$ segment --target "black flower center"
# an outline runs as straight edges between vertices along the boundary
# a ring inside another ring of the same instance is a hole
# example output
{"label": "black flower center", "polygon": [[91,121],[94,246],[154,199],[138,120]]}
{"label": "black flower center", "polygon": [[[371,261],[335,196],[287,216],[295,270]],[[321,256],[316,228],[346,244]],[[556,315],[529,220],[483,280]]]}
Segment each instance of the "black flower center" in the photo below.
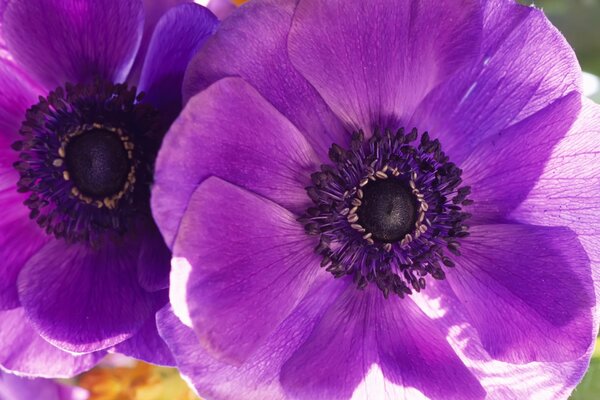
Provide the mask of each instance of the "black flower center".
{"label": "black flower center", "polygon": [[389,243],[395,242],[400,240],[413,231],[417,216],[417,201],[404,182],[399,179],[390,179],[378,180],[369,183],[362,188],[364,193],[362,203],[357,211],[358,223],[364,227],[366,231],[372,233],[372,238],[377,241]]}
{"label": "black flower center", "polygon": [[71,139],[65,149],[67,170],[77,189],[84,195],[101,199],[112,196],[123,190],[124,185],[127,180],[130,169],[130,161],[123,142],[118,135],[105,129],[93,129]]}
{"label": "black flower center", "polygon": [[116,239],[126,233],[137,217],[150,217],[149,198],[154,162],[164,131],[157,110],[141,102],[142,96],[134,88],[98,80],[88,84],[68,85],[56,89],[27,111],[26,119],[21,128],[22,139],[12,145],[19,153],[19,160],[13,164],[19,172],[18,191],[30,194],[24,203],[30,210],[30,215],[47,233],[71,242],[84,241],[94,245],[109,238]]}
{"label": "black flower center", "polygon": [[471,204],[469,187],[462,187],[461,171],[442,150],[439,140],[431,140],[427,131],[420,136],[415,128],[407,134],[402,128],[394,132],[390,130],[377,131],[367,140],[361,131],[353,133],[349,149],[333,144],[329,153],[332,164],[323,164],[320,170],[311,175],[312,185],[306,189],[313,204],[300,219],[307,233],[319,237],[319,243],[314,250],[322,257],[321,266],[337,278],[350,276],[359,289],[374,283],[386,297],[391,293],[402,297],[425,288],[427,275],[437,280],[446,278],[444,268],[456,265],[448,253],[460,255],[460,240],[468,235],[467,219],[471,216],[462,209]]}

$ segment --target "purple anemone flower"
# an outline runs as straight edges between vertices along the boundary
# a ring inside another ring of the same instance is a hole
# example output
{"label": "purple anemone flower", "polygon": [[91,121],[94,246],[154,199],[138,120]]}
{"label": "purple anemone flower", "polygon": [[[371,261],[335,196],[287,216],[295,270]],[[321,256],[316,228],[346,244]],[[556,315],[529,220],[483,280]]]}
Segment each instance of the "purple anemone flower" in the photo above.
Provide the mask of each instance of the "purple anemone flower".
{"label": "purple anemone flower", "polygon": [[86,390],[61,384],[52,380],[39,378],[35,379],[19,377],[7,374],[0,373],[0,400],[30,400],[34,399],[53,400],[88,400],[89,394]]}
{"label": "purple anemone flower", "polygon": [[38,0],[11,0],[2,10],[2,45],[0,61],[0,255],[4,261],[0,264],[0,367],[20,374],[56,377],[71,376],[95,364],[108,350],[120,352],[155,363],[171,364],[172,356],[156,332],[155,314],[168,300],[168,277],[170,253],[151,217],[149,198],[155,157],[167,127],[180,111],[183,74],[191,57],[216,28],[218,21],[210,11],[196,4],[173,0]]}
{"label": "purple anemone flower", "polygon": [[580,96],[580,70],[571,47],[538,9],[506,0],[470,1],[398,0],[255,0],[235,11],[190,63],[184,81],[185,108],[165,138],[158,157],[152,200],[153,214],[173,254],[170,295],[172,307],[158,313],[159,331],[173,352],[178,366],[204,397],[215,399],[421,399],[565,399],[587,368],[597,327],[594,275],[599,263],[598,218],[600,192],[598,134],[600,115],[598,107]]}

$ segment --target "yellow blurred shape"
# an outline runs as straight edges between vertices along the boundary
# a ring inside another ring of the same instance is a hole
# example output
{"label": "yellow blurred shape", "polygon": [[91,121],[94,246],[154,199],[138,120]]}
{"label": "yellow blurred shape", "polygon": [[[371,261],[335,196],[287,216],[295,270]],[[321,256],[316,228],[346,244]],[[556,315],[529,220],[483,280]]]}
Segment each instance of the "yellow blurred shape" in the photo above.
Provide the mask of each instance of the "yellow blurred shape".
{"label": "yellow blurred shape", "polygon": [[180,376],[176,369],[160,367],[137,361],[133,367],[98,367],[80,376],[78,385],[90,392],[90,400],[200,400],[192,391]]}
{"label": "yellow blurred shape", "polygon": [[246,2],[248,0],[232,0],[232,1],[236,6],[240,6]]}

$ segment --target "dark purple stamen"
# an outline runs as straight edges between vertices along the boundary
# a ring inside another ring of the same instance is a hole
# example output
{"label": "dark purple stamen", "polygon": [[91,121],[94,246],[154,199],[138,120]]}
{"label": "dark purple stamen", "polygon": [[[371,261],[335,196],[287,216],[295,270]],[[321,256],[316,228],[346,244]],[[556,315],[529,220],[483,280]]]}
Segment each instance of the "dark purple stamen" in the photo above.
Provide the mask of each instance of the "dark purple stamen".
{"label": "dark purple stamen", "polygon": [[407,134],[400,128],[394,135],[389,129],[382,133],[378,131],[366,142],[362,132],[353,133],[350,151],[333,144],[329,154],[334,165],[322,165],[320,171],[311,175],[313,185],[306,189],[314,204],[301,219],[308,234],[320,236],[320,242],[315,251],[323,257],[321,265],[336,277],[351,275],[360,289],[374,282],[387,298],[390,292],[402,296],[425,288],[427,274],[438,280],[446,277],[442,266],[453,267],[455,263],[444,253],[460,254],[460,239],[469,235],[465,221],[471,216],[462,210],[463,206],[471,204],[469,187],[460,187],[462,171],[447,159],[437,139],[431,141],[426,131],[417,143],[418,133],[416,129]]}
{"label": "dark purple stamen", "polygon": [[31,193],[24,204],[31,210],[30,215],[47,233],[71,242],[84,241],[95,244],[111,233],[123,234],[127,230],[129,221],[137,212],[150,215],[149,202],[149,185],[152,179],[153,162],[160,144],[158,140],[160,128],[157,111],[150,106],[140,103],[142,96],[137,94],[135,88],[129,88],[125,85],[96,81],[90,84],[66,85],[65,89],[59,87],[27,111],[25,120],[20,131],[23,139],[13,144],[13,148],[20,152],[19,159],[14,165],[20,175],[18,192]]}

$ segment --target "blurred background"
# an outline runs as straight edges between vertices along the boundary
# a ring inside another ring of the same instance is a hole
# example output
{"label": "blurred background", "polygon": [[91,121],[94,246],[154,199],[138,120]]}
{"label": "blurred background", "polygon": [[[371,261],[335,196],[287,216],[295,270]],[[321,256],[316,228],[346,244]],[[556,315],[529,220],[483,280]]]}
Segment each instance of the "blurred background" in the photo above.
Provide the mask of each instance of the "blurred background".
{"label": "blurred background", "polygon": [[[74,379],[61,381],[28,380],[0,374],[0,400],[165,400],[195,400],[199,399],[187,386],[176,370],[154,366],[119,356],[112,355],[96,368]],[[584,73],[585,94],[600,103],[600,24],[600,0],[518,0],[525,5],[533,4],[543,9],[551,21],[561,30],[575,50]],[[600,400],[600,347],[597,342],[596,350],[585,378],[571,397],[571,400]],[[245,0],[229,0],[235,4],[240,5]],[[210,0],[195,0],[205,6]],[[239,400],[243,400],[242,393]]]}

